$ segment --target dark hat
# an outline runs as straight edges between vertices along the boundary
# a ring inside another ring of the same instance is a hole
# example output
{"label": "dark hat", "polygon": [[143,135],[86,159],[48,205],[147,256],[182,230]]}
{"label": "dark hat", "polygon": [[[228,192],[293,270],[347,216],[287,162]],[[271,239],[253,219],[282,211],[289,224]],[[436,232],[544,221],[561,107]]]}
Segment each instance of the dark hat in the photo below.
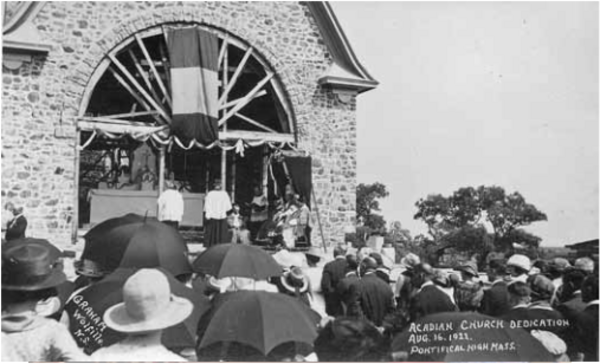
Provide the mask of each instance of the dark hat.
{"label": "dark hat", "polygon": [[376,252],[371,252],[369,256],[373,258],[376,262],[378,266],[383,266],[383,260],[382,255]]}
{"label": "dark hat", "polygon": [[58,248],[47,240],[43,239],[31,238],[20,238],[18,239],[12,240],[2,244],[2,252],[6,251],[10,249],[14,249],[16,246],[29,245],[33,245],[45,247],[49,250],[50,258],[53,261],[58,259],[63,256],[63,252]]}
{"label": "dark hat", "polygon": [[550,279],[538,273],[532,280],[530,285],[531,287],[531,295],[536,298],[541,299],[548,299],[552,297],[555,288],[554,285]]}
{"label": "dark hat", "polygon": [[53,259],[54,254],[50,248],[36,243],[29,243],[25,242],[20,245],[13,246],[6,248],[2,247],[2,289],[8,290],[35,291],[58,286],[67,279],[56,259]]}
{"label": "dark hat", "polygon": [[519,297],[527,297],[531,295],[531,290],[529,286],[525,283],[520,281],[514,281],[510,283],[509,283],[507,287],[507,289],[509,293]]}
{"label": "dark hat", "polygon": [[289,292],[294,293],[297,291],[301,293],[308,291],[309,287],[308,279],[301,268],[294,266],[287,272],[282,275],[281,283],[284,289]]}
{"label": "dark hat", "polygon": [[107,269],[102,268],[100,264],[94,261],[86,259],[83,259],[75,262],[75,269],[77,274],[87,277],[98,278],[104,277],[110,273]]}

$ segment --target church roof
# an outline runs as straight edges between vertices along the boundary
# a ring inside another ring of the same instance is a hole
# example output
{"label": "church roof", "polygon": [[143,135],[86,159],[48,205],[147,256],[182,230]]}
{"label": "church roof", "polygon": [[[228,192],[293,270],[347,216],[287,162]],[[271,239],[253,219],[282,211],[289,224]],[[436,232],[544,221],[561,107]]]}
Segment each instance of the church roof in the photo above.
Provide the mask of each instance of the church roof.
{"label": "church roof", "polygon": [[[360,62],[355,54],[336,17],[331,6],[328,2],[307,2],[308,7],[320,31],[324,41],[333,59],[333,63],[328,71],[319,79],[319,83],[330,87],[360,93],[374,88],[379,84],[368,72]],[[46,3],[36,1],[22,1],[8,10],[3,2],[3,13],[6,17],[3,28],[3,48],[22,52],[41,53],[46,53],[50,51],[52,46],[42,40],[37,30],[31,21]]]}

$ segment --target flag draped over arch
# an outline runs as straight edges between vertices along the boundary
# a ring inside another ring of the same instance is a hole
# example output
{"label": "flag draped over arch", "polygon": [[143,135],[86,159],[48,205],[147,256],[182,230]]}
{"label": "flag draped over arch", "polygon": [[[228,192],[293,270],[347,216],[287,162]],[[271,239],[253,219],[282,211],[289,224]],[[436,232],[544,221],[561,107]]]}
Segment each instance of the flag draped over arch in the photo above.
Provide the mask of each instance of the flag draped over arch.
{"label": "flag draped over arch", "polygon": [[169,27],[167,31],[168,50],[171,64],[171,85],[173,105],[172,123],[171,128],[174,135],[185,144],[194,140],[203,144],[210,144],[218,139],[218,35],[196,27],[181,28]]}

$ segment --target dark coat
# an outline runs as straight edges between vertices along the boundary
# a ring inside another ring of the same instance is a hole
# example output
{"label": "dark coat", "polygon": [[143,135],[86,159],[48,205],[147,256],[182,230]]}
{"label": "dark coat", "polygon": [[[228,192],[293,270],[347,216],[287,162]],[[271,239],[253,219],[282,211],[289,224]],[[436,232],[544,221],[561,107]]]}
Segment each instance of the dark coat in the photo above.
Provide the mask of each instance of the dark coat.
{"label": "dark coat", "polygon": [[333,261],[329,262],[324,266],[322,275],[321,288],[325,299],[326,313],[331,316],[338,316],[342,314],[343,310],[340,298],[336,291],[337,286],[341,280],[345,277],[347,266],[347,259],[337,258]]}
{"label": "dark coat", "polygon": [[27,226],[27,220],[22,214],[8,223],[7,228],[5,234],[5,240],[7,241],[25,238],[25,233]]}
{"label": "dark coat", "polygon": [[436,313],[445,312],[453,312],[458,311],[457,306],[453,303],[448,295],[434,285],[429,285],[422,288],[412,299],[410,305],[410,315],[412,322],[424,316]]}
{"label": "dark coat", "polygon": [[582,300],[580,291],[573,295],[569,300],[563,303],[556,307],[557,310],[562,313],[564,317],[571,321],[575,320],[576,316],[586,308],[586,304]]}
{"label": "dark coat", "polygon": [[360,283],[359,301],[361,310],[365,317],[375,325],[380,326],[382,325],[384,317],[388,314],[393,313],[394,307],[394,301],[393,292],[390,286],[373,273],[367,274],[361,278]]}
{"label": "dark coat", "polygon": [[598,354],[599,334],[598,336],[599,328],[599,309],[598,304],[588,306],[581,312],[577,316],[575,320],[575,333],[576,339],[574,340],[575,350],[584,354],[584,361],[589,361],[598,362],[599,359]]}
{"label": "dark coat", "polygon": [[342,314],[345,316],[349,316],[358,317],[362,315],[359,301],[360,297],[360,278],[355,274],[351,274],[343,278],[338,285],[336,291],[342,302],[344,310]]}
{"label": "dark coat", "polygon": [[497,317],[501,316],[509,312],[511,308],[509,302],[509,294],[507,288],[507,283],[503,281],[500,281],[495,283],[488,289],[484,292],[484,296],[481,305],[481,313],[485,314],[490,316]]}

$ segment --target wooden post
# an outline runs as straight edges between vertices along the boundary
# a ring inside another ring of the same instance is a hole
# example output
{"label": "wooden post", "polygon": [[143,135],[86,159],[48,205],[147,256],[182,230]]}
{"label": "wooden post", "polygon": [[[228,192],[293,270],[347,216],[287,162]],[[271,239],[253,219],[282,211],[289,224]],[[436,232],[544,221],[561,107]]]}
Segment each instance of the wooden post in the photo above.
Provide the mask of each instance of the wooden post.
{"label": "wooden post", "polygon": [[73,245],[77,244],[79,221],[79,193],[80,155],[80,151],[79,149],[80,145],[81,133],[80,129],[76,127],[75,149],[74,168],[74,207],[73,212],[72,231],[72,243]]}
{"label": "wooden post", "polygon": [[262,146],[263,158],[262,182],[263,186],[262,185],[263,191],[263,195],[267,197],[268,199],[268,168],[269,156],[267,152],[268,148],[266,144]]}
{"label": "wooden post", "polygon": [[165,181],[165,147],[161,146],[159,150],[159,180],[158,187],[159,195],[164,191]]}
{"label": "wooden post", "polygon": [[236,156],[235,151],[232,155],[232,174],[231,189],[232,193],[231,194],[233,203],[234,201],[235,203],[236,185]]}
{"label": "wooden post", "polygon": [[226,178],[227,176],[226,170],[227,166],[226,162],[227,156],[227,151],[224,149],[222,149],[221,162],[221,184],[222,190],[226,191],[227,182]]}
{"label": "wooden post", "polygon": [[323,243],[323,248],[325,253],[327,253],[327,243],[325,239],[321,222],[320,215],[318,207],[318,204],[315,193],[313,188],[311,191],[314,203],[314,208],[316,213],[318,225],[319,225],[320,233]]}

